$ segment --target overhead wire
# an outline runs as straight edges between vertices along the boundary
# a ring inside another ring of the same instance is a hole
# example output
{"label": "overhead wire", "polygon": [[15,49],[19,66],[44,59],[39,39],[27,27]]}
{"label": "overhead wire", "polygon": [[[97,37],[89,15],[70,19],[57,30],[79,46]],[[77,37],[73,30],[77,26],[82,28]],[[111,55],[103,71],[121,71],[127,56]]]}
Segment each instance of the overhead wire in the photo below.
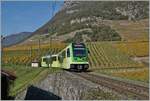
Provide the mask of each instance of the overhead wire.
{"label": "overhead wire", "polygon": [[[51,51],[52,47],[52,38],[51,34],[55,33],[54,32],[54,26],[53,25],[54,21],[53,23],[54,19],[55,7],[56,1],[54,1],[56,0],[52,1],[51,5],[52,4],[51,8],[52,6],[51,17],[51,21],[52,19],[51,24],[49,28],[49,53],[51,57],[52,54],[52,49]],[[50,62],[50,68],[51,66],[51,59],[50,57],[49,64]],[[53,4],[53,2],[54,2],[54,3]]]}

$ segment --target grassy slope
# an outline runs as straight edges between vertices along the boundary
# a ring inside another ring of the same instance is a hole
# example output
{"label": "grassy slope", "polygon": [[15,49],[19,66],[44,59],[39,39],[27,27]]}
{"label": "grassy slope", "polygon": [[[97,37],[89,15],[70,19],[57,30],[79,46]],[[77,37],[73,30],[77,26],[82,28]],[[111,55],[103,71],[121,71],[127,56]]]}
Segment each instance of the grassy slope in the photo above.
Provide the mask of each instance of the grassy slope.
{"label": "grassy slope", "polygon": [[123,39],[124,40],[131,41],[135,40],[142,41],[148,41],[149,31],[148,33],[149,27],[149,22],[148,24],[149,20],[147,19],[142,19],[144,20],[140,20],[135,22],[126,20],[107,21],[106,20],[107,24],[111,25],[111,27],[117,31],[121,36]]}
{"label": "grassy slope", "polygon": [[27,68],[27,66],[17,65],[11,66],[7,65],[9,66],[4,66],[1,68],[8,70],[14,71],[16,75],[17,79],[15,80],[13,85],[11,87],[10,91],[10,95],[14,96],[23,90],[30,85],[35,83],[41,80],[47,75],[50,73],[53,73],[57,71],[58,70],[46,68],[32,68],[28,66]]}

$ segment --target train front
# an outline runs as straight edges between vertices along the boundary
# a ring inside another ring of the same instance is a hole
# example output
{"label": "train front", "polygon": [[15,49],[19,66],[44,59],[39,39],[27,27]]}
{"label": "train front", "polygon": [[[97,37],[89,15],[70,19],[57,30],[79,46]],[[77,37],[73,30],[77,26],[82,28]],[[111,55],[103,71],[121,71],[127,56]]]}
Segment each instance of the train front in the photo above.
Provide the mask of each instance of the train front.
{"label": "train front", "polygon": [[72,63],[70,65],[70,69],[78,70],[82,71],[86,71],[89,67],[88,56],[88,50],[85,45],[84,43],[72,43],[72,55],[73,55],[72,59]]}

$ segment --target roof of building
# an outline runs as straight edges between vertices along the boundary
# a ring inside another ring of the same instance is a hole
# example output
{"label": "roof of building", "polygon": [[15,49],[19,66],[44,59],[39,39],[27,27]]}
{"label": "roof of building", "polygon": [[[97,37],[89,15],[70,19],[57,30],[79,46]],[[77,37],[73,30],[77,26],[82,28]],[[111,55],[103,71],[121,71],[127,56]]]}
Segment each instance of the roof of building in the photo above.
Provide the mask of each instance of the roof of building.
{"label": "roof of building", "polygon": [[1,75],[7,76],[10,80],[15,80],[16,78],[16,76],[14,72],[2,69],[1,71]]}

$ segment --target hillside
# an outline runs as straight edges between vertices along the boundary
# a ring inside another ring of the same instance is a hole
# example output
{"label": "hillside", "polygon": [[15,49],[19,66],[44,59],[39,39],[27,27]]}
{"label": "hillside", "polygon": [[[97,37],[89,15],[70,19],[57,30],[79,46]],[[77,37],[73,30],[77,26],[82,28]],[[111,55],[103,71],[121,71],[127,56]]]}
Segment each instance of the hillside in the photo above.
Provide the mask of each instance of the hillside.
{"label": "hillside", "polygon": [[[65,1],[64,5],[60,11],[56,13],[54,17],[49,21],[33,33],[34,34],[30,39],[25,42],[27,42],[30,40],[37,40],[37,36],[44,41],[47,41],[49,36],[52,36],[55,41],[55,39],[66,42],[79,41],[100,41],[121,40],[128,40],[128,38],[123,39],[125,37],[121,34],[130,33],[137,35],[144,34],[148,32],[147,28],[148,22],[148,20],[144,20],[146,21],[141,24],[141,20],[146,19],[148,19],[148,14],[149,10],[148,8],[149,4],[148,1],[120,1],[116,2],[112,1]],[[127,29],[123,30],[124,26],[123,25],[121,30],[117,27],[121,25],[117,24],[120,22],[123,21],[127,23],[134,23],[132,26],[131,24],[130,28],[132,31],[128,30],[131,32],[125,32],[126,30]],[[139,31],[133,30],[137,27],[135,26],[134,25],[135,24],[136,25],[137,23],[139,27],[143,24],[145,24],[140,30],[142,31],[138,33],[137,32]],[[109,22],[109,24],[106,24],[105,21]],[[147,34],[143,37],[145,38],[146,37],[147,39]],[[84,33],[81,35],[82,31]],[[116,27],[115,25],[114,23],[116,23]]]}
{"label": "hillside", "polygon": [[2,38],[2,46],[6,47],[14,45],[20,43],[29,38],[32,34],[32,32],[20,32],[22,33],[13,34]]}
{"label": "hillside", "polygon": [[148,41],[149,39],[149,22],[148,24],[149,20],[147,19],[141,19],[143,20],[136,21],[136,22],[124,20],[112,21],[105,21],[105,23],[106,23],[112,27],[116,32],[118,32],[122,39],[122,40],[131,41],[135,40],[138,41]]}

